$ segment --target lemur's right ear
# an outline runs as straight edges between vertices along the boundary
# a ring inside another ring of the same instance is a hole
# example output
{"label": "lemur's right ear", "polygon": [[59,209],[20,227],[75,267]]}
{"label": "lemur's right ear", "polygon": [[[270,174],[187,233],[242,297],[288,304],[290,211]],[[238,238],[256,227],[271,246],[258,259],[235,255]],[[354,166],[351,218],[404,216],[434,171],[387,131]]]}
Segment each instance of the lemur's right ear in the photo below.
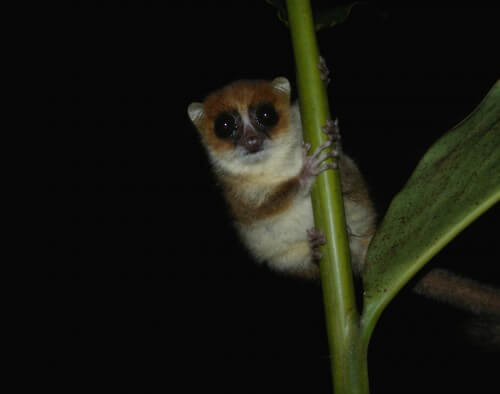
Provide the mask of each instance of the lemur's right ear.
{"label": "lemur's right ear", "polygon": [[277,77],[271,82],[271,86],[276,89],[290,96],[291,88],[290,82],[289,82],[287,78],[283,77]]}

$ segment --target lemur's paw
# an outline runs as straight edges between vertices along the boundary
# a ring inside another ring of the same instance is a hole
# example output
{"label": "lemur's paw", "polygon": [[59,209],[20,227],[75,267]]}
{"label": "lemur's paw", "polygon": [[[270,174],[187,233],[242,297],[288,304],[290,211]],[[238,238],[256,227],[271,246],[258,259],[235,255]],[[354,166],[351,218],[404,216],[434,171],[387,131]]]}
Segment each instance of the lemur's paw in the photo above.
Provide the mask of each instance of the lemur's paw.
{"label": "lemur's paw", "polygon": [[337,156],[338,152],[335,151],[329,152],[324,151],[332,145],[332,140],[328,140],[316,148],[312,154],[309,154],[311,146],[309,143],[303,143],[303,167],[299,177],[300,185],[304,191],[309,192],[316,176],[325,170],[337,168],[337,163],[333,162],[325,162],[326,160]]}
{"label": "lemur's paw", "polygon": [[331,146],[333,141],[327,140],[315,149],[313,153],[309,154],[311,146],[309,143],[303,143],[303,169],[302,171],[304,176],[315,176],[322,172],[327,170],[331,168],[336,168],[336,163],[327,163],[324,161],[330,158],[336,157],[337,153],[335,152],[325,152],[325,150]]}
{"label": "lemur's paw", "polygon": [[311,253],[313,262],[318,263],[322,257],[322,252],[318,249],[326,243],[326,239],[321,231],[315,228],[307,229],[307,238],[311,249]]}

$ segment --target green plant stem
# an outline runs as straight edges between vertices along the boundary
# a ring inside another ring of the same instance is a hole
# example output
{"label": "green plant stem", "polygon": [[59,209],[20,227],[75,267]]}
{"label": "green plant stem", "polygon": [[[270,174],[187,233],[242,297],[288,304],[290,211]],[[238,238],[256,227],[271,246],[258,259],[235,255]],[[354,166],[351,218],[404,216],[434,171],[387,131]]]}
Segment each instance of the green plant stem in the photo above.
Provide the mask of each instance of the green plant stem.
{"label": "green plant stem", "polygon": [[[313,208],[316,227],[324,233],[327,243],[322,249],[323,257],[320,263],[321,278],[331,361],[334,392],[338,394],[345,393],[368,393],[368,380],[366,356],[366,346],[359,341],[359,314],[356,306],[352,272],[350,263],[349,246],[345,223],[345,218],[339,172],[335,170],[325,172],[319,175],[312,193]],[[313,149],[325,141],[326,137],[321,130],[330,116],[326,90],[319,71],[319,55],[316,39],[311,8],[309,0],[287,0],[288,17],[297,70],[297,78],[303,128],[305,139],[311,143]]]}

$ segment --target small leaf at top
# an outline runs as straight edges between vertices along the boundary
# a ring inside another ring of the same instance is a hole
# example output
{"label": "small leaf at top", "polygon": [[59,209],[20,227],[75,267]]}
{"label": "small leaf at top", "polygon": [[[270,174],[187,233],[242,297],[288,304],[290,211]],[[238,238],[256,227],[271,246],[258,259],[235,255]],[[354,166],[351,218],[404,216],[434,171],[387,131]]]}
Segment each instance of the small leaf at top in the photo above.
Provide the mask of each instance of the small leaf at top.
{"label": "small leaf at top", "polygon": [[[337,6],[331,9],[313,10],[314,15],[315,29],[317,31],[327,28],[332,27],[344,22],[349,16],[354,6],[367,2],[363,1],[357,1],[346,5]],[[278,17],[284,24],[288,26],[288,18],[285,0],[264,0],[268,3],[276,8]]]}
{"label": "small leaf at top", "polygon": [[283,22],[287,27],[288,25],[288,18],[286,6],[285,4],[285,0],[265,0],[267,3],[275,7],[277,10],[278,19]]}
{"label": "small leaf at top", "polygon": [[359,5],[365,3],[364,1],[358,1],[349,4],[335,7],[334,8],[315,13],[314,18],[316,32],[325,28],[330,28],[342,23],[348,18],[354,6]]}

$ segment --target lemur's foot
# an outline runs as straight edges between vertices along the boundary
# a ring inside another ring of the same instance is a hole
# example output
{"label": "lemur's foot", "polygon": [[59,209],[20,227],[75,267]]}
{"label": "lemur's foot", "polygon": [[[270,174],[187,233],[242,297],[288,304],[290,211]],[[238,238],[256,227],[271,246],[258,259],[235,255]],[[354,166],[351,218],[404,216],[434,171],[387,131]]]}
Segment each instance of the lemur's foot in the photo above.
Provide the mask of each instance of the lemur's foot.
{"label": "lemur's foot", "polygon": [[330,72],[326,64],[326,63],[325,59],[321,56],[319,56],[319,60],[318,67],[320,72],[320,76],[321,80],[326,84],[324,85],[328,85],[330,81],[329,74],[330,76]]}
{"label": "lemur's foot", "polygon": [[307,237],[311,250],[313,262],[318,263],[322,257],[322,252],[318,249],[327,242],[322,232],[314,228],[312,228],[307,230]]}
{"label": "lemur's foot", "polygon": [[311,147],[310,143],[303,143],[303,167],[299,177],[299,181],[302,188],[304,190],[308,193],[311,188],[315,178],[320,173],[329,169],[333,169],[337,168],[337,163],[333,162],[325,162],[327,159],[336,157],[339,153],[335,152],[325,152],[325,150],[331,146],[332,142],[330,139],[317,147],[311,155],[308,154]]}

